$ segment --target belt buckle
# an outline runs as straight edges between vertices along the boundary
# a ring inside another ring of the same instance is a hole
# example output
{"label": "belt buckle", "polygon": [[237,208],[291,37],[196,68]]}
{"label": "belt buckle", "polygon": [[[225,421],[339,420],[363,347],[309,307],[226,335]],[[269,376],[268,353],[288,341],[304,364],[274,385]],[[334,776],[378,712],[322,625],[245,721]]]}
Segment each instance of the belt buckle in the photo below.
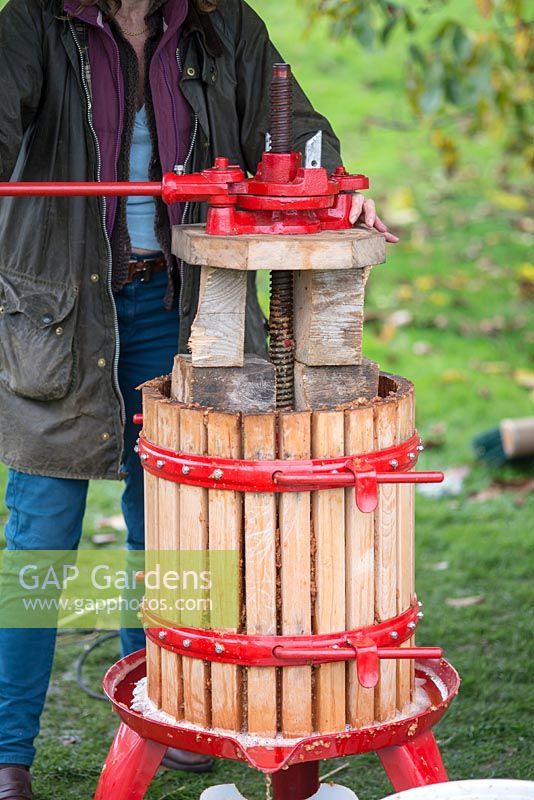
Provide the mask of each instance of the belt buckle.
{"label": "belt buckle", "polygon": [[139,277],[139,281],[142,283],[147,283],[151,281],[153,271],[152,264],[149,262],[143,261],[143,267],[136,269],[134,275]]}

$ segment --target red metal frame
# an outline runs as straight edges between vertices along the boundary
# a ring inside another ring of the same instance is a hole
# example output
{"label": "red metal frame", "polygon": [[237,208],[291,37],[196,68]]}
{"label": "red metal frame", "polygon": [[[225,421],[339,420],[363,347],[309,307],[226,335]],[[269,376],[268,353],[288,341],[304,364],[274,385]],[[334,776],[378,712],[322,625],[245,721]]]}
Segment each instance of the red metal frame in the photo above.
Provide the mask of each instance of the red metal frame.
{"label": "red metal frame", "polygon": [[369,453],[329,459],[305,460],[243,460],[194,455],[173,451],[155,444],[141,434],[138,443],[139,454],[143,468],[152,474],[169,481],[195,486],[245,492],[295,492],[354,486],[358,508],[363,512],[371,512],[376,509],[378,500],[378,483],[426,483],[443,481],[444,475],[440,472],[407,472],[416,465],[422,445],[419,436],[416,432],[409,440],[397,446]]}
{"label": "red metal frame", "polygon": [[[373,751],[377,752],[396,791],[447,781],[447,776],[431,729],[443,715],[459,689],[460,679],[453,667],[445,661],[419,661],[416,665],[416,674],[429,700],[428,707],[414,715],[362,729],[310,736],[297,740],[261,740],[241,738],[237,734],[177,724],[171,725],[150,719],[131,709],[133,688],[146,675],[145,652],[141,651],[120,661],[109,670],[104,680],[104,689],[122,722],[103,770],[94,800],[142,800],[167,747],[176,747],[221,758],[245,762],[254,768],[273,775],[274,800],[308,800],[304,792],[314,785],[318,761]],[[293,771],[294,766],[299,766],[299,774]]]}
{"label": "red metal frame", "polygon": [[145,608],[142,621],[147,625],[147,637],[159,647],[189,658],[245,666],[286,667],[356,660],[358,679],[362,687],[373,688],[379,681],[379,659],[413,659],[417,658],[438,659],[443,655],[442,649],[437,647],[399,647],[412,637],[421,613],[416,597],[411,606],[403,614],[382,623],[345,632],[305,636],[256,636],[223,631],[177,627]]}

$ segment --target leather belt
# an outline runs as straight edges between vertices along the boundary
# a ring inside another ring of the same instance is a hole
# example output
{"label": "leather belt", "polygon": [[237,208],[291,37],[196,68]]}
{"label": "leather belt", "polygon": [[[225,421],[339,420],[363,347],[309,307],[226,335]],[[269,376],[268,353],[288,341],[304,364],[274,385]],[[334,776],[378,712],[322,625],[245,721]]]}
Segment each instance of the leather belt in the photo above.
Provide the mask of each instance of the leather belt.
{"label": "leather belt", "polygon": [[145,259],[130,259],[128,267],[128,276],[125,282],[126,284],[130,283],[136,278],[145,283],[149,282],[154,274],[162,272],[167,270],[166,258],[162,255],[152,257],[148,257]]}

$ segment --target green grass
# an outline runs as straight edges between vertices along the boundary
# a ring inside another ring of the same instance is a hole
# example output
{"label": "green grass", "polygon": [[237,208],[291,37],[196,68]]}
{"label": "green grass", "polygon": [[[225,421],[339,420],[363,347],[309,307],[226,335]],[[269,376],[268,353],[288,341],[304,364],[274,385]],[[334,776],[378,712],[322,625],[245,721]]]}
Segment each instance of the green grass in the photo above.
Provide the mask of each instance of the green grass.
{"label": "green grass", "polygon": [[[476,433],[496,426],[501,417],[533,415],[532,394],[517,381],[517,370],[532,370],[532,316],[520,288],[519,267],[529,261],[533,238],[525,217],[522,177],[517,175],[513,187],[499,187],[495,146],[482,139],[462,142],[462,168],[454,178],[445,179],[426,130],[412,119],[403,100],[401,66],[402,43],[398,40],[387,53],[364,54],[355,44],[334,42],[322,27],[305,36],[306,20],[294,1],[255,0],[254,5],[268,22],[274,38],[318,107],[330,117],[343,142],[346,164],[371,175],[373,194],[393,228],[402,233],[402,244],[389,248],[388,263],[373,270],[368,287],[368,316],[364,344],[366,355],[379,361],[383,369],[401,373],[415,382],[418,400],[418,426],[424,438],[436,438],[435,425],[444,430],[442,446],[426,451],[421,466],[428,469],[468,465],[471,469],[461,496],[436,500],[417,498],[417,587],[427,612],[418,636],[421,643],[442,645],[463,678],[461,693],[436,731],[450,775],[456,779],[499,777],[534,779],[532,716],[534,709],[532,626],[534,549],[532,543],[534,500],[515,491],[504,491],[481,501],[473,497],[498,477],[513,481],[525,476],[525,470],[510,467],[497,471],[473,462],[470,441]],[[106,704],[89,700],[76,688],[73,665],[84,638],[60,638],[51,692],[46,706],[35,771],[37,800],[89,798],[117,723]],[[155,780],[147,796],[153,800],[197,800],[202,789],[215,783],[235,782],[248,800],[266,797],[263,777],[241,766],[224,761],[210,777],[194,777],[166,772]],[[352,759],[338,779],[366,800],[378,800],[390,789],[374,755]],[[119,486],[95,482],[91,489],[85,534],[87,544],[100,514],[118,513]],[[93,656],[89,671],[96,688],[106,667],[118,656],[112,642]],[[450,608],[447,598],[483,595],[482,604],[465,608]],[[396,328],[389,318],[399,308],[410,314],[411,324]]]}

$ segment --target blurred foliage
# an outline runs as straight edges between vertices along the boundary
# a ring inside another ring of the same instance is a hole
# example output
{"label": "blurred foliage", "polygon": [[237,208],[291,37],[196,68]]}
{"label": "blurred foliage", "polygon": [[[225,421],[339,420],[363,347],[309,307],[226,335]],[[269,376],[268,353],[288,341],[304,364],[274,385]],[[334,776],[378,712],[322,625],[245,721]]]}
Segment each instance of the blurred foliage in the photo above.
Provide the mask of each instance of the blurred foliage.
{"label": "blurred foliage", "polygon": [[452,173],[459,161],[457,137],[486,133],[496,138],[501,146],[503,166],[510,155],[516,155],[531,168],[534,164],[534,130],[533,107],[534,40],[532,24],[528,17],[528,0],[466,0],[460,5],[444,0],[422,0],[416,3],[401,3],[384,0],[300,0],[310,13],[312,22],[325,16],[330,22],[335,36],[354,36],[364,48],[386,47],[395,31],[403,31],[406,44],[405,83],[407,98],[416,115],[431,124],[433,145],[439,150],[445,168]]}

